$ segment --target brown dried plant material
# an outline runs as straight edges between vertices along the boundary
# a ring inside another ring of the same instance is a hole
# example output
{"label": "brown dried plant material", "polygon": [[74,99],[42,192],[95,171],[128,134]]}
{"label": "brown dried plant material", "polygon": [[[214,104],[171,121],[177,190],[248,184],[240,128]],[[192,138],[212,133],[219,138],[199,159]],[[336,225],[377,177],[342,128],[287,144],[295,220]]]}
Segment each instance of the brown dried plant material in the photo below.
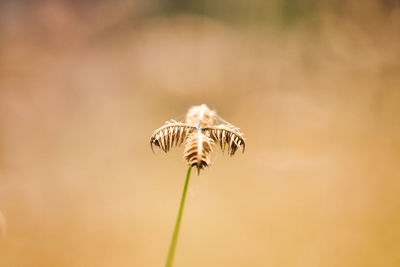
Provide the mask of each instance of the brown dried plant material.
{"label": "brown dried plant material", "polygon": [[215,111],[210,110],[204,103],[203,105],[195,106],[191,107],[188,112],[186,116],[186,124],[198,127],[205,127],[212,126],[214,122],[214,119],[216,115]]}
{"label": "brown dried plant material", "polygon": [[[190,166],[196,166],[198,171],[210,165],[210,155],[213,151],[213,147],[215,143],[219,144],[222,151],[226,151],[232,156],[241,146],[244,153],[245,147],[245,140],[242,134],[238,128],[218,117],[215,111],[211,110],[205,104],[197,106],[193,106],[189,110],[186,117],[186,123],[177,122],[173,120],[167,121],[165,125],[156,130],[151,137],[150,142],[152,150],[154,145],[167,153],[173,146],[179,146],[185,142],[184,157]],[[222,122],[220,124],[214,125],[216,121]]]}
{"label": "brown dried plant material", "polygon": [[198,129],[189,136],[186,142],[184,153],[184,157],[190,166],[197,166],[198,172],[205,167],[210,166],[210,155],[212,151],[212,147],[214,144],[213,140],[203,133],[201,129]]}

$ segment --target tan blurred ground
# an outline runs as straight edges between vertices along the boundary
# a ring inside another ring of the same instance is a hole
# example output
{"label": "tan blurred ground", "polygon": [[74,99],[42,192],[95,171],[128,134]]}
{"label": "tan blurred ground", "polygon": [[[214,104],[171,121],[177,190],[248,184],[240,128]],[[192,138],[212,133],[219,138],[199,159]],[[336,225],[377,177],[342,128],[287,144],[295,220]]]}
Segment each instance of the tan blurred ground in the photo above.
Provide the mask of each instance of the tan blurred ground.
{"label": "tan blurred ground", "polygon": [[[206,103],[227,120],[241,128],[247,139],[246,153],[230,158],[217,153],[210,168],[200,175],[192,177],[175,262],[177,266],[254,266],[295,267],[400,266],[400,9],[384,10],[374,0],[360,6],[356,0],[339,12],[322,9],[309,25],[300,22],[285,29],[251,22],[239,26],[216,18],[185,13],[140,17],[141,11],[151,9],[144,1],[94,4],[82,7],[54,1],[28,5],[7,5],[0,13],[0,209],[7,222],[7,232],[0,241],[0,266],[163,266],[166,256],[186,171],[180,148],[166,156],[161,152],[152,155],[148,137],[167,119],[182,119],[190,105]],[[0,234],[6,224],[0,220]]]}

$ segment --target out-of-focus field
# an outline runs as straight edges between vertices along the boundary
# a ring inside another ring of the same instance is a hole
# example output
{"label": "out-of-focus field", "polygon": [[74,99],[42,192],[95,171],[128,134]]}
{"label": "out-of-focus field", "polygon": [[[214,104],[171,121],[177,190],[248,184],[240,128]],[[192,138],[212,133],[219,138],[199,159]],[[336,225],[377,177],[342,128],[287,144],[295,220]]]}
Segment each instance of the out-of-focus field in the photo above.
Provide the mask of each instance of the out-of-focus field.
{"label": "out-of-focus field", "polygon": [[[150,134],[168,119],[182,119],[190,105],[206,103],[224,118],[242,129],[247,139],[246,152],[230,158],[217,152],[213,160],[213,166],[191,180],[174,266],[196,266],[224,267],[248,266],[301,267],[400,266],[400,9],[394,0],[389,8],[376,1],[351,1],[345,6],[322,6],[311,18],[270,22],[263,8],[253,3],[246,11],[246,19],[236,20],[247,2],[235,1],[238,9],[230,10],[229,16],[204,15],[194,12],[154,12],[156,1],[105,1],[68,4],[62,1],[30,2],[4,1],[0,6],[0,266],[69,266],[163,266],[174,224],[186,170],[181,147],[166,155],[160,152],[153,156],[149,144]],[[212,3],[207,1],[205,8],[212,9]]]}

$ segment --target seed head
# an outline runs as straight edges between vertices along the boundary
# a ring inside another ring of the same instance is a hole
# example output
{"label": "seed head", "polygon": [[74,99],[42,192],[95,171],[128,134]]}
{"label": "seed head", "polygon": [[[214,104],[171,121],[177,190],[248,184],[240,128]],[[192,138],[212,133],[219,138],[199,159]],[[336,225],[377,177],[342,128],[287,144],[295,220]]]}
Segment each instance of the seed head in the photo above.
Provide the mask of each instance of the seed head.
{"label": "seed head", "polygon": [[[211,110],[205,104],[191,107],[188,112],[186,118],[186,123],[178,122],[174,120],[167,121],[164,125],[156,130],[151,137],[150,142],[152,150],[154,145],[167,153],[173,146],[179,146],[183,143],[185,144],[184,157],[188,164],[193,167],[197,167],[198,171],[210,165],[210,155],[213,151],[213,147],[215,143],[219,144],[222,151],[226,151],[232,156],[241,146],[244,153],[245,147],[245,140],[238,128],[218,117],[215,111]],[[222,123],[214,125],[218,121]]]}

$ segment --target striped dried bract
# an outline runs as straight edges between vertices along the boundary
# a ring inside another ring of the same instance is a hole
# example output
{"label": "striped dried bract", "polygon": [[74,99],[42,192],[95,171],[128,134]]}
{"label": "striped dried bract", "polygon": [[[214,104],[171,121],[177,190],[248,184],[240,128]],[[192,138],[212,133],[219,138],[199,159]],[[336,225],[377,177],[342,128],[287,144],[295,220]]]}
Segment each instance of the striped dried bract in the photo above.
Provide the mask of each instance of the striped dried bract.
{"label": "striped dried bract", "polygon": [[212,149],[214,142],[211,138],[204,134],[202,130],[198,129],[191,134],[187,139],[185,146],[184,157],[190,166],[196,166],[199,171],[205,167],[210,166],[210,155],[213,150]]}
{"label": "striped dried bract", "polygon": [[215,111],[210,110],[204,103],[203,105],[195,106],[191,107],[188,112],[186,116],[186,124],[191,125],[197,127],[205,127],[212,126],[214,123],[214,119],[216,115]]}
{"label": "striped dried bract", "polygon": [[[154,145],[167,153],[172,147],[181,145],[183,143],[185,144],[184,157],[190,166],[197,167],[198,171],[210,165],[210,155],[213,151],[213,145],[218,144],[222,151],[227,151],[229,155],[233,155],[241,146],[244,153],[245,147],[245,140],[242,134],[238,128],[218,117],[215,111],[210,110],[205,104],[191,107],[188,112],[185,123],[178,122],[173,120],[167,121],[165,125],[156,130],[151,137],[150,142],[152,150]],[[221,124],[214,125],[217,120]]]}

